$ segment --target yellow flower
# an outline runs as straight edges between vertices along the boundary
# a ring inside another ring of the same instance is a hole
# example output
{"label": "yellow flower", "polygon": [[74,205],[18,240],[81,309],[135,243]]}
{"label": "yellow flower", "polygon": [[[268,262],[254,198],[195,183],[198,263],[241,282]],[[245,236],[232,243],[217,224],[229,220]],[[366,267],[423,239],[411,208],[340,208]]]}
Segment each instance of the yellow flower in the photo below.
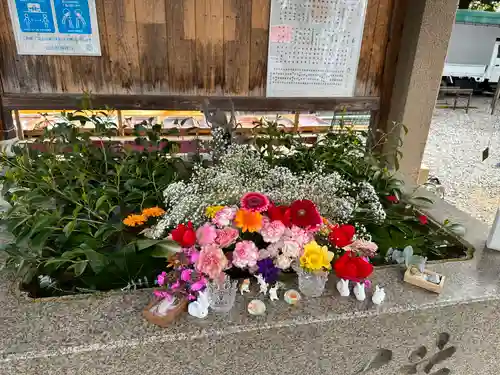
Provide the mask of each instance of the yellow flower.
{"label": "yellow flower", "polygon": [[236,214],[234,221],[237,227],[242,229],[243,232],[255,232],[259,231],[262,227],[262,220],[263,220],[262,216],[259,212],[255,212],[243,209],[239,209]]}
{"label": "yellow flower", "polygon": [[209,218],[214,218],[218,211],[219,211],[225,207],[223,206],[217,205],[219,206],[211,206],[207,207],[205,211],[205,215]]}
{"label": "yellow flower", "polygon": [[305,245],[303,254],[300,258],[300,263],[301,267],[307,270],[315,271],[325,269],[331,269],[331,261],[333,260],[334,254],[328,250],[327,246],[322,246],[318,245],[316,241],[312,241]]}
{"label": "yellow flower", "polygon": [[147,220],[148,219],[147,216],[140,214],[141,215],[134,214],[132,214],[123,220],[123,222],[126,226],[133,227],[140,225],[143,225]]}
{"label": "yellow flower", "polygon": [[147,217],[157,217],[162,216],[165,212],[162,208],[155,206],[156,207],[147,208],[143,209],[142,214],[143,215]]}

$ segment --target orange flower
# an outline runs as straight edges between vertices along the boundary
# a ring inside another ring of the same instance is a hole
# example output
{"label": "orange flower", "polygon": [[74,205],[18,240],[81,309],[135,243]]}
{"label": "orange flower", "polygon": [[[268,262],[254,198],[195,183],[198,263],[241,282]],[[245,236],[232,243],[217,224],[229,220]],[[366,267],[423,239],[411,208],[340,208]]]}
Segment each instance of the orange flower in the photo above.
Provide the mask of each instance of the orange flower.
{"label": "orange flower", "polygon": [[156,207],[147,208],[143,209],[142,214],[143,215],[147,217],[157,217],[162,216],[165,212],[162,208],[155,206]]}
{"label": "orange flower", "polygon": [[243,209],[239,209],[236,214],[234,221],[237,227],[242,229],[243,232],[255,232],[259,231],[262,227],[262,223],[263,219],[262,215],[258,212],[255,212]]}
{"label": "orange flower", "polygon": [[123,220],[123,222],[126,226],[133,227],[140,225],[143,225],[147,220],[148,219],[147,216],[140,214],[141,215],[134,214],[132,214]]}

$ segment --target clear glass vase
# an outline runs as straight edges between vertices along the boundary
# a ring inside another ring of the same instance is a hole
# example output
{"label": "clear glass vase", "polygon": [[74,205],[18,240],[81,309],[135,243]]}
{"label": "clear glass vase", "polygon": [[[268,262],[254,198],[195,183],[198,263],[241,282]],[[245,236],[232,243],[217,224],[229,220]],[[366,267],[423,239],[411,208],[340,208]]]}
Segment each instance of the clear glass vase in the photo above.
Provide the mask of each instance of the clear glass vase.
{"label": "clear glass vase", "polygon": [[211,281],[207,286],[208,292],[209,305],[211,309],[215,312],[225,313],[230,311],[234,305],[236,296],[237,288],[237,281],[233,281],[226,275],[222,282]]}
{"label": "clear glass vase", "polygon": [[320,272],[311,273],[301,270],[297,272],[298,276],[298,283],[300,292],[305,296],[310,297],[318,297],[322,295],[325,289],[325,285],[328,278],[328,273],[320,271]]}

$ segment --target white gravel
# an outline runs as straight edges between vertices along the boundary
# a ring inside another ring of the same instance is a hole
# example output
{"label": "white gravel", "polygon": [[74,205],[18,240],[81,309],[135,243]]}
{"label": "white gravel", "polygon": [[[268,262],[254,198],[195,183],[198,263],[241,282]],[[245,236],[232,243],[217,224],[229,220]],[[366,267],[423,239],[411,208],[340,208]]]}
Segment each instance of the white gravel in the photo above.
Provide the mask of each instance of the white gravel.
{"label": "white gravel", "polygon": [[[469,109],[469,114],[466,114],[464,109],[435,109],[430,131],[424,155],[423,162],[430,170],[430,174],[438,177],[445,188],[445,199],[452,203],[462,210],[487,223],[492,224],[497,208],[500,204],[500,102],[497,108],[495,116],[490,116],[490,109],[491,97],[474,97],[471,104],[474,108]],[[489,158],[482,162],[482,151],[489,146]]]}

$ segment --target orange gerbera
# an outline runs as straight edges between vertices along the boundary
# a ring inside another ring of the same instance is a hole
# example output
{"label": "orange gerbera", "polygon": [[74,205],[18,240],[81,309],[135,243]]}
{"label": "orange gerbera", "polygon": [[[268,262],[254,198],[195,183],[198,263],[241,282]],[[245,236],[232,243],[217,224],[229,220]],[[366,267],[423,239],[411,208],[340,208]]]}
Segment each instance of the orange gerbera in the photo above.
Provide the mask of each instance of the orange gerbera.
{"label": "orange gerbera", "polygon": [[243,232],[255,232],[259,231],[262,227],[262,223],[263,219],[262,215],[258,212],[255,212],[243,209],[239,209],[236,214],[234,221],[237,227],[242,229]]}
{"label": "orange gerbera", "polygon": [[142,214],[139,215],[135,214],[131,214],[123,220],[123,222],[126,226],[133,227],[140,225],[142,225],[147,221],[148,217]]}
{"label": "orange gerbera", "polygon": [[162,208],[155,206],[156,207],[147,208],[143,209],[142,214],[143,215],[147,217],[157,217],[162,216],[165,212]]}

